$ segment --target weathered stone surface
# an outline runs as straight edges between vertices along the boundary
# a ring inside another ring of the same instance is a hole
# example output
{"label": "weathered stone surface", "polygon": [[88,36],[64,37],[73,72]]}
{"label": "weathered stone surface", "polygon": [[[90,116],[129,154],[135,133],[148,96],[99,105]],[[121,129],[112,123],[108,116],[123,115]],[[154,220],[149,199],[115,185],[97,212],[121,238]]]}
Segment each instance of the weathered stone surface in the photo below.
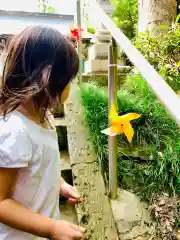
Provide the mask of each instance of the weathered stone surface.
{"label": "weathered stone surface", "polygon": [[72,85],[72,89],[68,103],[65,106],[65,113],[68,123],[67,129],[68,137],[68,142],[70,158],[74,183],[83,198],[83,202],[77,205],[78,222],[82,225],[86,227],[87,231],[85,239],[94,240],[117,240],[118,236],[110,205],[109,200],[106,194],[103,178],[101,174],[100,167],[97,162],[97,157],[94,151],[89,138],[89,133],[87,128],[83,122],[83,110],[76,90],[77,86],[76,82]]}
{"label": "weathered stone surface", "polygon": [[[89,60],[85,62],[85,73],[87,74],[91,74],[95,73],[93,74],[99,73],[108,72],[108,59],[103,59],[103,56],[102,59],[89,59]],[[122,73],[126,71],[126,67],[123,58],[122,60],[120,59],[117,64],[118,64],[118,72],[121,72]]]}
{"label": "weathered stone surface", "polygon": [[180,240],[180,229],[177,234],[177,240]]}
{"label": "weathered stone surface", "polygon": [[119,236],[121,240],[130,240],[134,239],[139,240],[148,240],[152,233],[153,227],[152,229],[151,220],[148,211],[148,205],[145,203],[140,201],[138,197],[131,193],[127,191],[123,190],[118,190],[118,196],[119,196],[117,200],[111,200],[111,204],[114,217],[118,230]]}
{"label": "weathered stone surface", "polygon": [[60,209],[61,219],[69,222],[73,224],[78,224],[77,215],[75,209],[75,207],[70,205],[67,201],[63,201],[65,202],[60,203]]}
{"label": "weathered stone surface", "polygon": [[72,87],[72,90],[68,102],[64,105],[66,118],[68,122],[67,128],[68,136],[68,144],[69,148],[70,160],[72,165],[79,163],[86,162],[92,162],[97,161],[97,158],[95,153],[94,152],[92,144],[90,140],[90,137],[88,129],[84,124],[83,119],[83,109],[80,102],[80,99],[77,92],[77,85],[75,82]]}
{"label": "weathered stone surface", "polygon": [[79,165],[74,165],[72,169],[73,173],[74,183],[77,188],[81,194],[83,198],[82,204],[79,204],[77,208],[77,212],[79,224],[87,228],[86,239],[93,240],[106,240],[104,239],[113,240],[118,240],[117,232],[111,210],[109,202],[108,196],[105,195],[105,188],[101,173],[98,164],[95,162],[90,164],[85,163],[77,164]]}
{"label": "weathered stone surface", "polygon": [[106,43],[97,43],[93,45],[88,48],[88,55],[89,59],[108,59],[108,44]]}

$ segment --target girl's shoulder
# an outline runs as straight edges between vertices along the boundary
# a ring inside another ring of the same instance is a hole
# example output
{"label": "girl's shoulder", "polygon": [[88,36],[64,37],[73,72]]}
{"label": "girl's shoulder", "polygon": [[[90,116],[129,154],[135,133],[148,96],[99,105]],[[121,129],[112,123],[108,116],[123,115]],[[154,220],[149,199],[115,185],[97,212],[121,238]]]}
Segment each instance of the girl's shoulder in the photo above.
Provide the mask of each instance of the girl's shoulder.
{"label": "girl's shoulder", "polygon": [[32,156],[32,143],[28,133],[26,124],[22,117],[14,112],[13,112],[9,114],[5,117],[6,118],[0,117],[0,167],[27,167],[28,163]]}
{"label": "girl's shoulder", "polygon": [[4,117],[0,116],[0,135],[1,137],[3,132],[4,134],[4,132],[13,134],[17,133],[26,134],[27,132],[27,127],[21,116],[18,112],[13,112],[8,114]]}

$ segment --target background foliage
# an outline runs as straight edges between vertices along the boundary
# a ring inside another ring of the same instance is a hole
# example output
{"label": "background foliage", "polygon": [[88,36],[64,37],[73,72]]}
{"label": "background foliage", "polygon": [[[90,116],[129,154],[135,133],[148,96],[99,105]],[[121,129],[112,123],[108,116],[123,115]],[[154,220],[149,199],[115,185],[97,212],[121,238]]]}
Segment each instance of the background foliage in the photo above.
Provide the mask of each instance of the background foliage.
{"label": "background foliage", "polygon": [[122,30],[127,37],[131,39],[135,37],[136,35],[137,24],[138,18],[138,1],[136,0],[111,0],[111,3],[115,6],[115,10],[113,14],[113,18],[118,27]]}
{"label": "background foliage", "polygon": [[141,33],[136,39],[134,42],[136,47],[140,50],[147,59],[154,67],[163,77],[173,89],[174,91],[179,92],[180,90],[180,25],[178,22],[180,18],[180,15],[178,15],[176,21],[171,27],[166,26],[162,26],[160,27],[167,30],[162,34],[164,35],[153,36],[153,33],[148,31],[144,34]]}
{"label": "background foliage", "polygon": [[40,9],[43,13],[54,13],[55,12],[55,8],[54,8],[49,4],[48,0],[37,0],[37,4]]}

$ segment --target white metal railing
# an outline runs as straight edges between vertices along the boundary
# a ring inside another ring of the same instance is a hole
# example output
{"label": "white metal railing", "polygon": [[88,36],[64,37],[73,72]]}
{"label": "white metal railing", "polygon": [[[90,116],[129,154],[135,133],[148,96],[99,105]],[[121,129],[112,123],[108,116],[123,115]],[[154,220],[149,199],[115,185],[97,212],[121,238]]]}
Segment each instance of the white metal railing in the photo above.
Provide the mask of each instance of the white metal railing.
{"label": "white metal railing", "polygon": [[[180,100],[177,95],[164,80],[155,70],[144,57],[135,47],[131,42],[115,24],[107,14],[103,11],[98,3],[94,0],[91,1],[89,14],[97,14],[99,20],[107,29],[111,34],[112,40],[109,46],[109,51],[108,55],[109,63],[108,84],[109,94],[109,110],[112,103],[116,103],[116,99],[117,95],[116,91],[117,67],[117,58],[112,56],[116,55],[117,48],[116,44],[118,44],[141,74],[157,97],[164,106],[175,121],[180,127]],[[117,195],[117,156],[116,137],[109,137],[109,184],[110,196],[115,199]]]}

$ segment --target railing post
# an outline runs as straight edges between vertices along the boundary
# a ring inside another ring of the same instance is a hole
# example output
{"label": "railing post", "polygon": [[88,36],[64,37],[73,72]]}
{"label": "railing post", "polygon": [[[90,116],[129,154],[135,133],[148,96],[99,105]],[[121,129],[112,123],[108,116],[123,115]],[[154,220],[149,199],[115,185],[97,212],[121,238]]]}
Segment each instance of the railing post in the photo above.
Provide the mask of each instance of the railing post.
{"label": "railing post", "polygon": [[82,40],[81,25],[81,1],[79,0],[77,0],[77,26],[79,30],[79,34],[80,38],[78,42],[78,54],[80,59],[79,74],[79,82],[81,85],[82,81]]}
{"label": "railing post", "polygon": [[[113,104],[117,105],[117,79],[118,75],[117,68],[117,45],[114,39],[115,38],[112,38],[108,49],[108,96],[109,94],[108,106],[109,112],[112,105]],[[108,138],[109,154],[109,189],[110,197],[114,200],[117,196],[117,139],[118,138],[109,136]],[[109,121],[109,125],[111,124]]]}

